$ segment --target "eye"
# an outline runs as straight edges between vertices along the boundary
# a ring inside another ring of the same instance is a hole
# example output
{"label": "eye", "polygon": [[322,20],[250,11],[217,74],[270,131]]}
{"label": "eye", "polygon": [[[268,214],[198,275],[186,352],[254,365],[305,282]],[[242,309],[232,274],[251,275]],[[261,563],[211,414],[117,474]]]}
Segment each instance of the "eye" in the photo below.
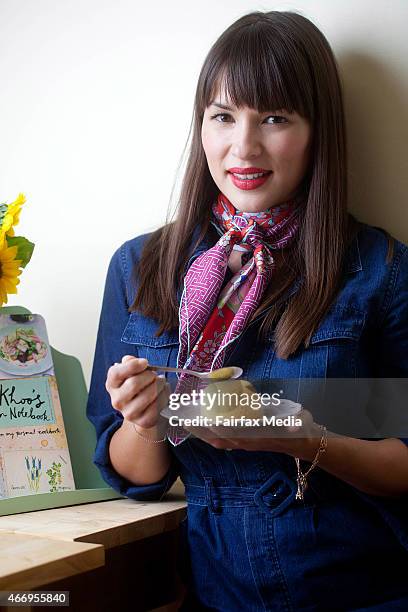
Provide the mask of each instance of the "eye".
{"label": "eye", "polygon": [[275,120],[271,123],[273,124],[278,123],[282,123],[287,122],[287,120],[284,116],[276,115],[272,115],[265,118],[265,121],[269,120],[267,119],[271,119]]}
{"label": "eye", "polygon": [[215,119],[220,122],[223,123],[228,122],[221,119],[224,117],[230,117],[232,116],[227,113],[219,113],[212,116],[211,115],[211,119]]}

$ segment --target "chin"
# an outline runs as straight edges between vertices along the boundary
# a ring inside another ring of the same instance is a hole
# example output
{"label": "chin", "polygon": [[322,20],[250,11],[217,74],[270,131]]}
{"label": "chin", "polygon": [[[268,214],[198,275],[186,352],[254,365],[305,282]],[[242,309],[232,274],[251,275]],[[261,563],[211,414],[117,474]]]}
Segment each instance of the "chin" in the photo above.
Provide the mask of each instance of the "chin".
{"label": "chin", "polygon": [[244,193],[241,190],[231,189],[231,185],[227,183],[224,185],[224,189],[219,189],[235,207],[237,209],[243,212],[253,213],[266,211],[270,207],[275,205],[273,196],[266,197],[264,193],[262,197],[258,194],[248,192]]}
{"label": "chin", "polygon": [[258,202],[252,201],[248,201],[248,198],[235,198],[235,202],[233,198],[231,201],[237,209],[243,212],[248,212],[253,213],[266,211],[271,205],[270,201],[264,202],[266,201]]}

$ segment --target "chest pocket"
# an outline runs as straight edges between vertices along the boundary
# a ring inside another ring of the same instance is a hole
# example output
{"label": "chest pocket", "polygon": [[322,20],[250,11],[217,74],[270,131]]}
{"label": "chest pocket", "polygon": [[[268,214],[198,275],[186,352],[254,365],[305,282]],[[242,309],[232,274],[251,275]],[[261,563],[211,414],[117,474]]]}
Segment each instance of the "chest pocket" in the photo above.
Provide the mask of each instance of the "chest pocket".
{"label": "chest pocket", "polygon": [[317,377],[337,378],[341,377],[348,378],[353,378],[357,376],[360,342],[364,327],[365,319],[365,314],[349,307],[337,306],[328,313],[317,330],[313,334],[308,348],[303,350],[302,357],[300,377],[312,376]]}
{"label": "chest pocket", "polygon": [[338,305],[330,310],[312,336],[308,347],[302,347],[286,360],[279,359],[272,348],[267,370],[264,375],[271,378],[353,378],[358,376],[358,370],[359,354],[361,346],[360,342],[364,327],[365,314],[351,307]]}
{"label": "chest pocket", "polygon": [[177,361],[178,348],[179,344],[178,334],[178,330],[164,332],[161,336],[157,337],[156,335],[159,325],[156,321],[143,315],[137,311],[130,314],[128,321],[121,337],[121,341],[135,346],[135,351],[138,357],[145,358],[152,364],[166,366],[175,366]]}

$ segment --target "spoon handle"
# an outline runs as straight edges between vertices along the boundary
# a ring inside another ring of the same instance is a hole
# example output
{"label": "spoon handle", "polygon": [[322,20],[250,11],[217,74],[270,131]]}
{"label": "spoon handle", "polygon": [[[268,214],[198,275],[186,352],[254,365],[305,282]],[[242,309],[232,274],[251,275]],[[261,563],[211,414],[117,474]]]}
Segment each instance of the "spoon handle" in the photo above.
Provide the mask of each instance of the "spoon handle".
{"label": "spoon handle", "polygon": [[[199,372],[187,369],[164,366],[153,365],[149,365],[145,368],[148,370],[170,372],[176,372],[189,374],[197,377],[202,380],[214,382],[216,380],[212,377],[208,376],[207,377],[205,372]],[[226,376],[224,377],[217,377],[216,382],[220,382],[226,380],[230,380],[231,376]]]}
{"label": "spoon handle", "polygon": [[149,364],[146,368],[148,370],[156,371],[173,372],[185,373],[193,375],[199,378],[205,378],[205,376],[201,375],[205,373],[202,373],[191,370],[180,368],[165,366],[153,365]]}

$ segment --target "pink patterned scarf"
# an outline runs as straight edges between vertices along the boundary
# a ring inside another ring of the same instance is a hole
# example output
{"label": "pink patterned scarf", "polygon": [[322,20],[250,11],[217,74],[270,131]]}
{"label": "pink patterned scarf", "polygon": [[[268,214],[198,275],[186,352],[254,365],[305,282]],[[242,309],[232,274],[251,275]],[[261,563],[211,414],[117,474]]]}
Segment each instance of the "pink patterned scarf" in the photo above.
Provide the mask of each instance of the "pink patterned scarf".
{"label": "pink patterned scarf", "polygon": [[[289,246],[296,237],[299,226],[299,216],[303,208],[301,199],[292,200],[259,213],[239,212],[221,192],[212,208],[212,223],[221,237],[214,246],[199,256],[190,267],[185,277],[179,312],[179,333],[180,343],[177,366],[198,371],[210,371],[222,367],[233,342],[241,335],[261,302],[265,290],[274,273],[275,264],[272,252]],[[233,249],[243,251],[242,267],[220,291],[227,269],[229,257]],[[197,378],[187,374],[180,374],[175,393],[188,392],[197,387]],[[167,436],[172,444],[177,445],[189,436],[189,432],[180,427],[170,427]]]}

